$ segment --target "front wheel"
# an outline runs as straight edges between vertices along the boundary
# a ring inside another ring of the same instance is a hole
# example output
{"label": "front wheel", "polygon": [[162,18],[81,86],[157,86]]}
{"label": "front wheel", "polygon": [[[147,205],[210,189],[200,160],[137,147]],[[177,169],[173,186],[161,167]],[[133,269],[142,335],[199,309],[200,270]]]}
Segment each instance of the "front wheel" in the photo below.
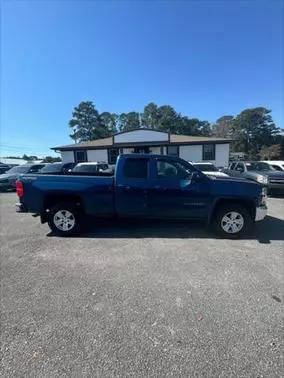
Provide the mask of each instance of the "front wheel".
{"label": "front wheel", "polygon": [[48,224],[51,230],[58,235],[63,236],[68,236],[73,235],[78,233],[80,228],[80,219],[78,211],[75,206],[70,203],[62,203],[53,207],[50,211],[49,215]]}
{"label": "front wheel", "polygon": [[215,230],[220,236],[233,239],[236,239],[248,234],[252,231],[253,225],[253,221],[251,216],[247,210],[243,206],[239,205],[226,205],[220,207],[217,211],[214,217],[213,224]]}

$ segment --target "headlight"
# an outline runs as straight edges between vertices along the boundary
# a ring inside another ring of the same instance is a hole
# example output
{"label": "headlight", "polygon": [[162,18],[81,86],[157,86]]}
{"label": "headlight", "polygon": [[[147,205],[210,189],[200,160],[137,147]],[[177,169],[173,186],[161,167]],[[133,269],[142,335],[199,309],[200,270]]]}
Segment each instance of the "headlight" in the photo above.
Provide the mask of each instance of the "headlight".
{"label": "headlight", "polygon": [[268,177],[266,176],[258,176],[257,178],[257,182],[261,183],[262,184],[268,184]]}

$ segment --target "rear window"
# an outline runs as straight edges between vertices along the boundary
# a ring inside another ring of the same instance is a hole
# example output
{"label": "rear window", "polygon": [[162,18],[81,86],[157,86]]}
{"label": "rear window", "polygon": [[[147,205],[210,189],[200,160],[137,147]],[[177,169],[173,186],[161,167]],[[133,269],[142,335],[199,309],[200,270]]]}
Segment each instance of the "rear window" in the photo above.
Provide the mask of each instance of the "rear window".
{"label": "rear window", "polygon": [[47,165],[40,170],[40,173],[57,173],[61,172],[62,166],[62,164],[58,163],[60,164],[53,164]]}
{"label": "rear window", "polygon": [[84,164],[82,165],[77,165],[73,170],[73,172],[92,173],[96,173],[98,171],[97,166],[97,165]]}
{"label": "rear window", "polygon": [[28,172],[30,168],[30,166],[26,166],[22,165],[23,166],[19,166],[11,168],[8,172],[5,173],[23,173],[23,174]]}
{"label": "rear window", "polygon": [[148,160],[146,159],[134,159],[128,158],[130,159],[126,159],[124,166],[124,176],[130,178],[134,178],[147,179],[148,173]]}

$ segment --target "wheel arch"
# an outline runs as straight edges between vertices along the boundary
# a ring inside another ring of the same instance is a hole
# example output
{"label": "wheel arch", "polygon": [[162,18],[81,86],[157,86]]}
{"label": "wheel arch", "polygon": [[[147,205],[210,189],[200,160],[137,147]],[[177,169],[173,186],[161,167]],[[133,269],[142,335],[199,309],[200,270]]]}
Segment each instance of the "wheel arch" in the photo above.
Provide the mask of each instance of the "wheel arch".
{"label": "wheel arch", "polygon": [[214,216],[220,207],[226,205],[230,205],[234,204],[243,206],[249,213],[253,221],[255,219],[256,211],[256,207],[255,203],[252,199],[242,198],[220,198],[218,199],[217,199],[212,207],[211,211],[208,218],[208,224],[211,224],[214,217]]}
{"label": "wheel arch", "polygon": [[44,208],[45,212],[50,210],[50,209],[58,204],[63,203],[69,203],[84,211],[84,207],[83,202],[81,197],[77,195],[71,195],[73,194],[68,195],[56,194],[51,194],[47,196],[46,196],[44,200]]}

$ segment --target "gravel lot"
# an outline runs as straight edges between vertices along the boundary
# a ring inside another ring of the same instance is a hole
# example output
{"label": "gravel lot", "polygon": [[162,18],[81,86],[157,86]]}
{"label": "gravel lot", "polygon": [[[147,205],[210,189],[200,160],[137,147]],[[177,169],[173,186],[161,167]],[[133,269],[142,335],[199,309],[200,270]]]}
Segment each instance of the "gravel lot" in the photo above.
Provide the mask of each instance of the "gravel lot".
{"label": "gravel lot", "polygon": [[50,235],[48,226],[40,224],[39,219],[27,214],[17,214],[14,209],[15,193],[1,193],[0,198],[1,229],[1,326],[2,376],[7,377],[159,377],[163,376],[218,377],[283,377],[283,310],[284,198],[269,198],[269,217],[256,227],[253,238],[235,241],[216,239],[199,225],[167,222],[114,223],[110,221],[99,224],[94,222],[92,229],[81,237],[61,238]]}

